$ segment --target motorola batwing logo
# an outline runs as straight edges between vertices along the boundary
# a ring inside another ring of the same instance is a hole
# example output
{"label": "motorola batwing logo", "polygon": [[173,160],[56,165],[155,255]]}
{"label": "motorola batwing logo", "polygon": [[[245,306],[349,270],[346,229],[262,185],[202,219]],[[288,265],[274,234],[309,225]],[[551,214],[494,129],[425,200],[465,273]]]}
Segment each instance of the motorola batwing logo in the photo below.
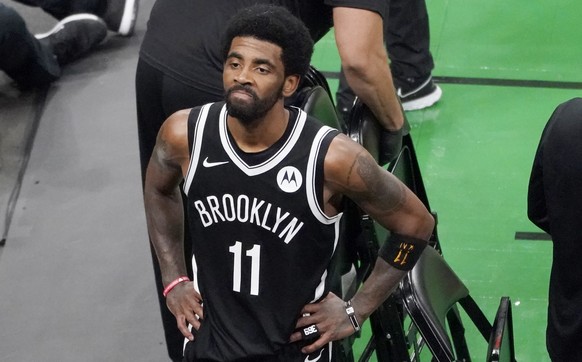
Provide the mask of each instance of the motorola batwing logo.
{"label": "motorola batwing logo", "polygon": [[286,166],[279,171],[277,175],[277,183],[282,191],[289,193],[296,192],[302,185],[303,180],[301,174],[297,168],[290,166]]}

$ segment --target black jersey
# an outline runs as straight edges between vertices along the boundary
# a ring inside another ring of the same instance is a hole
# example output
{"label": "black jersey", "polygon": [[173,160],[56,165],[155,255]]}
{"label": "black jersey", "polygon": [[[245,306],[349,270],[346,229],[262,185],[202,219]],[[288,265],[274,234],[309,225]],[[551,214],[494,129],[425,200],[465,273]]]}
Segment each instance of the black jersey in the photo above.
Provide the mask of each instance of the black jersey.
{"label": "black jersey", "polygon": [[194,341],[187,346],[185,354],[189,360],[208,360],[225,361],[247,358],[258,360],[276,355],[289,346],[288,341],[303,306],[324,296],[330,290],[332,261],[337,246],[341,214],[331,217],[326,216],[322,210],[323,176],[323,161],[329,144],[338,131],[322,125],[297,108],[291,107],[289,125],[283,137],[269,149],[258,154],[246,154],[239,149],[229,134],[226,121],[227,113],[224,101],[195,108],[191,111],[188,124],[191,149],[190,165],[185,178],[184,189],[187,196],[189,226],[192,234],[194,285],[202,296],[204,305],[204,319]]}

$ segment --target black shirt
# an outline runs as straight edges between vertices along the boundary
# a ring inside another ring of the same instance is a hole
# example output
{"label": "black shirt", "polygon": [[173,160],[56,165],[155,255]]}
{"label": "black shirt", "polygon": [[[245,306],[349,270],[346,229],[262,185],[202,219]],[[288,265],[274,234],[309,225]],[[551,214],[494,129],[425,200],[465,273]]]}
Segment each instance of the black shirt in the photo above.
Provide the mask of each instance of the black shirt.
{"label": "black shirt", "polygon": [[306,24],[314,41],[320,40],[333,25],[332,8],[336,6],[354,7],[374,11],[386,19],[388,4],[388,0],[185,0],[157,0],[151,12],[147,30],[140,52],[140,57],[149,64],[177,80],[222,99],[223,95],[222,73],[223,61],[221,57],[221,38],[227,22],[239,9],[258,3],[270,3],[285,6]]}

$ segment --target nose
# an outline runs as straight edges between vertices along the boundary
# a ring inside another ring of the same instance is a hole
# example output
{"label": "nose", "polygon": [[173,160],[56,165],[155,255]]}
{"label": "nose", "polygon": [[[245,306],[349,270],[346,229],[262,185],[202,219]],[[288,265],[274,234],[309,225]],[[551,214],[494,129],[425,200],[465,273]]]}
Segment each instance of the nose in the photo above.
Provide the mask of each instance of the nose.
{"label": "nose", "polygon": [[236,73],[234,78],[235,82],[239,83],[240,84],[247,84],[251,83],[250,73],[248,69],[245,67],[241,67],[239,71],[239,72]]}

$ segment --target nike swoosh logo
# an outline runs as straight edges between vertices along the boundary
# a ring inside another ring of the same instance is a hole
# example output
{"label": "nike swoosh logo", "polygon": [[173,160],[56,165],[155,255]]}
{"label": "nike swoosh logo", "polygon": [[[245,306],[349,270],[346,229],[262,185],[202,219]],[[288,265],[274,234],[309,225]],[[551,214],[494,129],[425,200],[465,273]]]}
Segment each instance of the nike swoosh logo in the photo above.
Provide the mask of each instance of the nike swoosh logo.
{"label": "nike swoosh logo", "polygon": [[211,162],[208,161],[208,157],[206,157],[203,162],[203,166],[207,168],[213,167],[229,163],[229,161],[225,161]]}
{"label": "nike swoosh logo", "polygon": [[315,358],[314,359],[310,359],[309,355],[305,358],[305,362],[315,362],[319,361],[319,360],[321,357],[324,350],[324,348],[323,347],[320,351],[319,355]]}

